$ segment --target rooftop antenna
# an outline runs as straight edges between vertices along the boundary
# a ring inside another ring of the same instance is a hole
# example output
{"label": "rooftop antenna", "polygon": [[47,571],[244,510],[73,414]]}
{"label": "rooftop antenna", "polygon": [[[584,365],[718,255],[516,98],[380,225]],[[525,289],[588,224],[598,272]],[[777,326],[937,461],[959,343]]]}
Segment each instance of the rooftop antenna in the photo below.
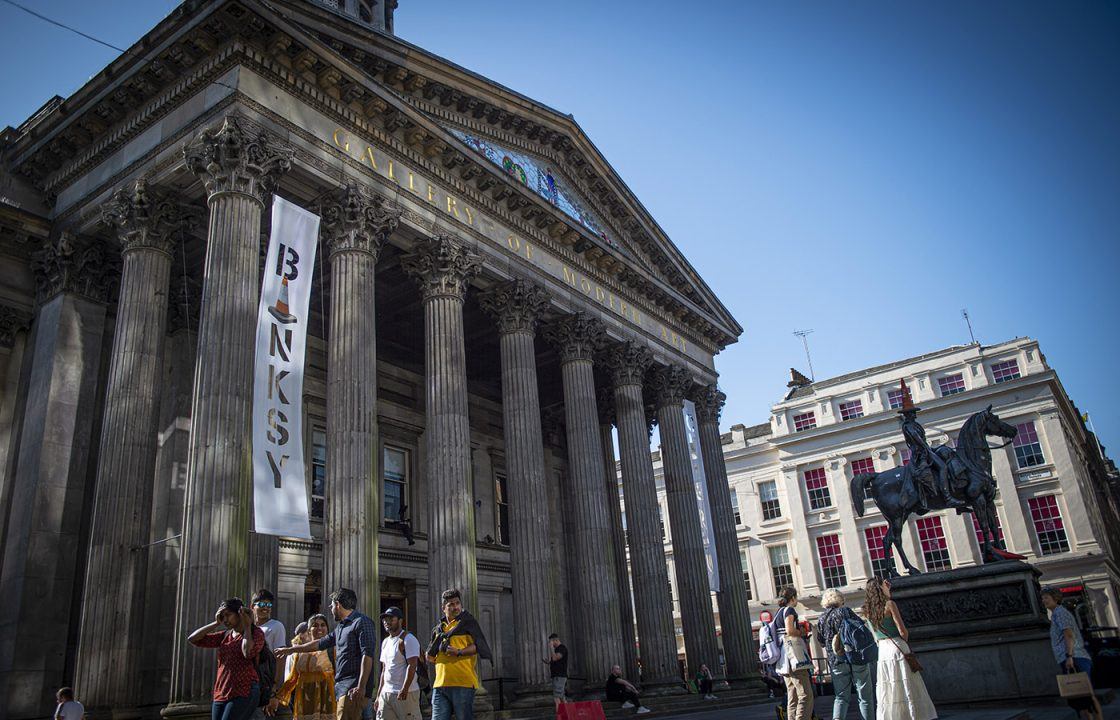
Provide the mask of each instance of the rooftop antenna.
{"label": "rooftop antenna", "polygon": [[978,344],[974,335],[970,320],[970,316],[967,308],[961,309],[961,315],[967,324],[972,344]]}
{"label": "rooftop antenna", "polygon": [[804,330],[796,330],[792,333],[802,339],[810,372],[810,379],[815,382],[815,375],[813,369],[809,348],[807,341],[807,335],[815,331],[811,329]]}

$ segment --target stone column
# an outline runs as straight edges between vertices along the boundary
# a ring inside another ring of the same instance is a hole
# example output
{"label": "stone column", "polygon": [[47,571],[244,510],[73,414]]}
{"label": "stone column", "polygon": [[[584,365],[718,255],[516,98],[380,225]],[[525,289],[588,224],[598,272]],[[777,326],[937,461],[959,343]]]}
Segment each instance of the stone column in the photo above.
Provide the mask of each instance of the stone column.
{"label": "stone column", "polygon": [[752,638],[752,628],[736,527],[730,494],[730,488],[720,439],[719,420],[726,396],[713,384],[701,388],[694,396],[699,426],[699,436],[716,547],[716,554],[720,577],[720,590],[716,592],[728,681],[734,682],[757,681],[757,656]]}
{"label": "stone column", "polygon": [[651,375],[651,386],[655,393],[662,452],[662,458],[678,592],[689,673],[693,672],[704,662],[711,668],[719,668],[719,661],[699,512],[693,478],[687,431],[683,411],[683,401],[692,384],[690,374],[680,366],[671,365],[655,369]]}
{"label": "stone column", "polygon": [[660,527],[656,485],[650,450],[650,438],[642,387],[646,372],[652,363],[652,355],[647,348],[631,341],[612,347],[606,354],[606,364],[612,375],[623,487],[626,507],[626,530],[629,546],[640,659],[643,670],[643,686],[658,692],[681,688],[678,666],[672,603],[668,590],[668,573]]}
{"label": "stone column", "polygon": [[222,598],[248,593],[248,549],[251,497],[251,435],[252,371],[259,286],[258,267],[261,215],[281,173],[288,171],[293,153],[268,135],[250,136],[237,116],[227,116],[220,127],[205,129],[183,149],[186,166],[204,182],[210,209],[192,409],[192,420],[174,642],[171,703],[162,713],[167,716],[207,713],[214,677],[212,653],[194,648],[185,641],[191,630],[211,620]]}
{"label": "stone column", "polygon": [[474,250],[453,237],[437,236],[420,242],[402,260],[402,268],[420,284],[425,315],[426,421],[425,436],[429,534],[428,540],[429,580],[433,614],[440,613],[440,594],[448,588],[458,588],[468,609],[477,613],[477,578],[473,505],[470,481],[470,448],[463,307],[469,280],[481,271],[481,260]]}
{"label": "stone column", "polygon": [[497,320],[500,332],[503,417],[510,519],[510,551],[517,661],[520,693],[548,691],[548,666],[542,663],[551,626],[550,587],[549,576],[554,570],[547,534],[550,522],[534,339],[539,315],[548,308],[550,296],[538,286],[523,280],[512,280],[496,286],[480,297],[481,307]]}
{"label": "stone column", "polygon": [[593,355],[602,342],[604,332],[601,322],[584,313],[580,312],[565,317],[547,328],[545,337],[559,349],[561,355],[574,535],[574,561],[583,585],[571,590],[581,596],[583,613],[575,626],[586,631],[582,643],[585,673],[593,679],[605,674],[613,664],[624,662],[620,621],[619,597],[614,562],[603,550],[610,548],[611,532],[598,423],[593,366]]}
{"label": "stone column", "polygon": [[31,364],[10,501],[11,511],[3,544],[4,561],[0,581],[0,703],[11,717],[46,717],[52,713],[54,691],[66,677],[80,614],[75,607],[81,596],[86,496],[91,460],[95,461],[101,390],[103,347],[106,337],[106,304],[114,271],[112,253],[98,243],[84,244],[64,232],[33,258],[38,298],[28,359]]}
{"label": "stone column", "polygon": [[603,454],[604,470],[611,527],[611,552],[614,562],[620,600],[620,620],[624,646],[623,656],[626,662],[619,662],[629,678],[639,678],[638,658],[635,640],[632,594],[626,555],[627,551],[619,484],[614,448],[613,428],[615,421],[615,404],[613,390],[609,387],[601,387],[598,392],[597,401],[599,413],[599,431]]}
{"label": "stone column", "polygon": [[180,229],[180,215],[175,200],[140,179],[131,188],[119,190],[102,210],[103,221],[118,230],[123,260],[114,336],[107,386],[91,518],[89,557],[82,606],[76,689],[91,714],[109,713],[122,717],[138,716],[140,704],[144,646],[151,634],[142,632],[148,552],[139,549],[149,542],[156,446],[156,419],[158,408],[162,349],[165,335],[173,234]]}
{"label": "stone column", "polygon": [[[24,378],[29,366],[25,359],[28,347],[31,313],[22,308],[0,303],[0,391],[0,541],[7,537],[7,526],[11,510],[11,497],[15,472],[14,461],[17,456],[18,440],[26,395],[26,383]],[[0,552],[0,576],[3,568],[3,552]]]}
{"label": "stone column", "polygon": [[385,200],[352,181],[321,205],[321,234],[331,267],[331,303],[327,358],[327,489],[324,558],[324,592],[329,593],[340,587],[354,588],[365,611],[379,613],[378,534],[381,519],[377,477],[378,455],[375,295],[376,264],[383,244],[399,224],[400,210],[389,207]]}

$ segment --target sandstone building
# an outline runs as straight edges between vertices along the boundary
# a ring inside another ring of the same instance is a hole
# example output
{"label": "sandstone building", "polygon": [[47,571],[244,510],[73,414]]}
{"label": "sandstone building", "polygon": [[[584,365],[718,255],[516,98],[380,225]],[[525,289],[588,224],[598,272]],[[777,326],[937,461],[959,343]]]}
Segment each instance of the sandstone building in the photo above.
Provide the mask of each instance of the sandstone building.
{"label": "sandstone building", "polygon": [[[737,567],[739,552],[719,438],[715,356],[743,330],[571,118],[395,37],[392,0],[188,0],[73,95],[52,100],[25,122],[0,134],[0,275],[0,693],[7,718],[45,717],[57,686],[73,683],[92,716],[208,716],[214,656],[185,644],[186,632],[209,621],[219,600],[267,586],[280,591],[276,615],[291,628],[339,585],[355,588],[367,613],[389,603],[404,607],[412,628],[429,628],[439,590],[459,586],[497,647],[493,674],[516,677],[521,693],[547,692],[544,639],[556,629],[573,649],[573,675],[600,678],[614,661],[635,669],[638,641],[647,685],[672,685],[678,667],[650,453],[648,404],[660,425],[680,606],[689,661],[717,666],[717,645],[681,407],[686,397],[696,401],[721,563]],[[247,455],[254,328],[270,200],[276,195],[323,215],[303,398],[308,487],[315,536],[309,541],[252,535]],[[754,675],[743,573],[733,572],[718,598],[730,681]],[[613,482],[612,425],[617,428],[629,522],[624,530]]]}

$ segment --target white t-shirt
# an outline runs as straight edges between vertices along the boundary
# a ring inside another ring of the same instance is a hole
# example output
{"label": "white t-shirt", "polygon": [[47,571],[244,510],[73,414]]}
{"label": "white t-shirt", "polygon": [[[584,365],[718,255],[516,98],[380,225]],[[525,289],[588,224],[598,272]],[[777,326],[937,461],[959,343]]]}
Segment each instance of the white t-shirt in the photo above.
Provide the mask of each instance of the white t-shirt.
{"label": "white t-shirt", "polygon": [[64,720],[82,720],[85,711],[82,704],[74,700],[70,700],[59,704],[55,713],[55,717]]}
{"label": "white t-shirt", "polygon": [[274,652],[279,648],[288,646],[288,642],[285,627],[281,622],[275,619],[272,619],[259,626],[264,634],[269,648]]}
{"label": "white t-shirt", "polygon": [[[414,657],[419,659],[420,653],[420,645],[418,639],[413,634],[402,631],[401,635],[386,637],[382,644],[380,659],[383,667],[384,681],[382,692],[388,692],[399,693],[404,687],[404,683],[407,676],[408,664],[407,660]],[[412,684],[409,688],[409,692],[414,692],[420,690],[415,676]],[[402,637],[404,652],[401,653]]]}

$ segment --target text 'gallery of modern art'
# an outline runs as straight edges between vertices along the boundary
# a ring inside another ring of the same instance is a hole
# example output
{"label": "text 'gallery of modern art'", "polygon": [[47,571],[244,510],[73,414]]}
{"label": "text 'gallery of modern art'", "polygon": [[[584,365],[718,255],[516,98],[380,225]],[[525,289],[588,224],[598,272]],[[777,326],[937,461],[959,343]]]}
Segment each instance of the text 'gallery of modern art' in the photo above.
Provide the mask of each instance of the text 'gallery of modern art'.
{"label": "text 'gallery of modern art'", "polygon": [[[19,127],[3,130],[0,205],[0,537],[0,698],[9,719],[48,716],[56,687],[70,683],[93,714],[208,715],[214,656],[185,643],[185,634],[210,619],[221,599],[265,587],[278,591],[277,617],[293,628],[339,586],[354,588],[365,613],[389,602],[405,607],[410,627],[426,633],[442,589],[459,587],[496,648],[493,674],[514,677],[525,692],[546,690],[545,638],[557,630],[573,648],[571,676],[601,679],[615,662],[634,670],[638,645],[646,686],[680,683],[649,442],[651,423],[659,423],[688,663],[725,667],[731,683],[753,675],[746,598],[718,429],[722,401],[713,357],[743,331],[572,119],[393,36],[393,2],[187,1],[69,98],[52,100]],[[251,433],[255,331],[272,199],[276,196],[321,215],[318,256],[312,277],[304,388],[299,398],[285,398],[282,377],[269,387],[300,413],[311,520],[310,540],[252,534]],[[722,652],[714,627],[693,460],[702,455],[721,576]],[[616,426],[628,520],[624,525],[614,484],[612,426]]]}

